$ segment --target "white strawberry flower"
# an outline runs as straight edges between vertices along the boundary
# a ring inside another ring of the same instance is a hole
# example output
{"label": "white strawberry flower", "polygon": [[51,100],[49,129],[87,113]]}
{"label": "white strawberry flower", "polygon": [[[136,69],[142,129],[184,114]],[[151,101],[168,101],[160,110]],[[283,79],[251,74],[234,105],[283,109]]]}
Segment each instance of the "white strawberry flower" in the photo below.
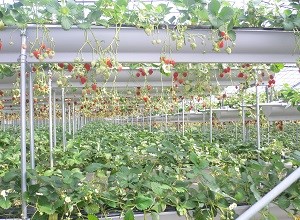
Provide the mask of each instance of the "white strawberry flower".
{"label": "white strawberry flower", "polygon": [[6,198],[7,197],[7,193],[6,190],[2,190],[0,194],[1,194],[2,197]]}
{"label": "white strawberry flower", "polygon": [[70,203],[71,202],[71,198],[67,196],[66,198],[65,196],[65,201],[66,203]]}
{"label": "white strawberry flower", "polygon": [[237,206],[237,204],[236,203],[232,203],[229,207],[229,210],[232,210],[236,208]]}

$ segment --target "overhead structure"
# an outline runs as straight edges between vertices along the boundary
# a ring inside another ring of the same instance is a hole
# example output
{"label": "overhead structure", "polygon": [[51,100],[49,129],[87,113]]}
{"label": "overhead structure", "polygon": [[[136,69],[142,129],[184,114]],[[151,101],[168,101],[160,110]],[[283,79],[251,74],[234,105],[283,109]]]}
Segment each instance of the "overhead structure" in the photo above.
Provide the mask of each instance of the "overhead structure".
{"label": "overhead structure", "polygon": [[[295,48],[297,49],[297,41],[294,32],[290,31],[258,29],[235,29],[236,33],[236,37],[235,46],[231,54],[227,54],[225,50],[218,53],[212,51],[212,43],[209,39],[212,33],[210,29],[195,29],[188,30],[188,34],[204,36],[203,46],[200,39],[199,46],[193,51],[188,44],[181,49],[176,51],[176,44],[170,40],[170,51],[172,51],[172,57],[176,62],[191,63],[218,63],[221,61],[225,63],[274,63],[279,62],[290,63],[294,63],[298,57],[299,53]],[[92,49],[86,45],[80,52],[80,50],[88,37],[92,46],[96,47],[96,40],[101,42],[101,46],[106,47],[111,43],[115,36],[116,32],[116,28],[91,27],[91,30],[86,32],[75,27],[68,31],[64,31],[61,26],[47,25],[47,33],[51,38],[55,40],[55,56],[51,59],[46,59],[45,62],[57,63],[62,62],[74,62],[75,58],[83,58],[84,62],[90,62],[98,58],[99,55],[93,53]],[[159,62],[159,59],[162,54],[162,44],[155,45],[151,44],[152,36],[147,36],[143,29],[138,29],[134,27],[122,27],[119,33],[118,52],[116,55],[117,62],[134,63],[139,62],[152,63]],[[4,45],[9,45],[3,48],[1,52],[0,63],[18,63],[19,51],[22,45],[17,39],[19,39],[19,32],[14,28],[10,27],[2,31],[1,38]],[[45,29],[39,28],[35,25],[29,25],[27,28],[27,38],[28,42],[35,42],[37,30],[41,36]],[[165,29],[160,29],[159,32],[154,34],[154,37],[162,40],[167,39],[169,43],[170,37]],[[28,57],[27,63],[35,63],[40,62],[34,57]],[[10,45],[12,38],[15,42]]]}
{"label": "overhead structure", "polygon": [[298,107],[291,106],[287,103],[277,102],[270,102],[272,103],[268,103],[260,104],[264,113],[268,120],[269,121],[287,121],[292,120],[290,121],[296,120],[300,120],[300,111],[296,108]]}

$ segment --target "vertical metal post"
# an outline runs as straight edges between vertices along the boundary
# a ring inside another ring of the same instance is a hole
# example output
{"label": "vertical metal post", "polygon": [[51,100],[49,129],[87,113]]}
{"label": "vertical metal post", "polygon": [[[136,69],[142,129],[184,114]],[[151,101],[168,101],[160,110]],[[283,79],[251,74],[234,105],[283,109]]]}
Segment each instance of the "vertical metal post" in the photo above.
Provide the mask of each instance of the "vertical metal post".
{"label": "vertical metal post", "polygon": [[185,100],[183,97],[182,102],[182,133],[184,136],[185,132]]}
{"label": "vertical metal post", "polygon": [[33,73],[34,72],[30,71],[29,76],[29,114],[30,138],[30,161],[31,169],[35,169],[35,156],[34,139],[34,114],[33,97]]}
{"label": "vertical metal post", "polygon": [[207,112],[203,111],[203,133],[204,133],[206,129],[205,130],[206,125],[205,118],[206,113]]}
{"label": "vertical metal post", "polygon": [[151,133],[152,130],[152,109],[150,106],[149,115],[149,127]]}
{"label": "vertical metal post", "polygon": [[168,117],[166,112],[165,117],[165,129],[168,130]]}
{"label": "vertical metal post", "polygon": [[56,92],[54,89],[53,94],[53,137],[54,147],[56,146],[57,140],[56,136],[57,132],[57,128],[56,121],[57,120],[56,115]]}
{"label": "vertical metal post", "polygon": [[26,171],[27,173],[26,166],[26,58],[27,60],[26,53],[26,30],[22,28],[21,33],[21,42],[22,48],[21,46],[20,62],[21,66],[20,67],[20,79],[21,77],[20,86],[20,101],[21,129],[21,183],[22,203],[22,219],[25,220],[27,219],[27,206],[25,197],[26,187]]}
{"label": "vertical metal post", "polygon": [[212,119],[213,119],[212,104],[212,92],[210,92],[210,139],[209,137],[210,143],[212,143],[213,131],[213,124]]}
{"label": "vertical metal post", "polygon": [[71,134],[71,105],[70,104],[72,103],[68,103],[68,133]]}
{"label": "vertical metal post", "polygon": [[246,142],[246,130],[245,115],[245,109],[244,96],[244,92],[243,90],[242,99],[242,126],[243,138],[243,142]]}
{"label": "vertical metal post", "polygon": [[63,149],[65,152],[66,148],[66,130],[65,115],[65,91],[63,87],[62,90],[62,101],[61,99],[62,105],[62,129],[63,127],[62,131],[63,135],[62,133],[63,137]]}
{"label": "vertical metal post", "polygon": [[73,121],[73,125],[72,123],[73,129],[73,133],[72,131],[73,137],[74,139],[75,129],[75,104],[73,101],[72,105],[73,109],[73,115],[72,113]]}
{"label": "vertical metal post", "polygon": [[49,106],[49,135],[50,153],[50,167],[52,170],[54,165],[53,158],[53,136],[52,134],[53,130],[52,123],[53,121],[52,112],[53,114],[52,109],[52,75],[50,71],[49,72],[48,86],[49,92],[49,100],[48,98]]}
{"label": "vertical metal post", "polygon": [[[270,139],[270,123],[268,119],[267,124],[267,142],[269,145]],[[269,102],[269,91],[268,86],[265,86],[266,98],[268,104]]]}
{"label": "vertical metal post", "polygon": [[258,87],[256,82],[256,115],[257,131],[257,148],[260,149],[260,109],[259,100],[260,102],[259,96]]}

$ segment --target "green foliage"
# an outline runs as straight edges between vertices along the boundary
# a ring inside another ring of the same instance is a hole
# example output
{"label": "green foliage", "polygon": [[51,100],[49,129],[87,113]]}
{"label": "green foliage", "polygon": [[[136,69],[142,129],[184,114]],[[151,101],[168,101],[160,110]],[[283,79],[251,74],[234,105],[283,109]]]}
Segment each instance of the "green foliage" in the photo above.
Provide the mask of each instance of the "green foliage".
{"label": "green foliage", "polygon": [[[55,169],[49,170],[43,159],[37,159],[38,170],[28,170],[27,177],[28,181],[27,202],[37,210],[32,219],[45,219],[60,216],[68,217],[69,215],[80,216],[85,219],[95,219],[97,214],[107,215],[116,210],[124,214],[124,218],[129,220],[134,219],[134,211],[141,211],[151,214],[155,220],[167,207],[172,207],[180,215],[188,216],[188,210],[194,210],[195,219],[208,219],[220,212],[224,213],[228,216],[233,216],[229,206],[233,202],[252,204],[262,195],[266,193],[294,169],[285,167],[279,155],[284,151],[288,161],[297,164],[299,153],[284,147],[279,141],[266,146],[261,150],[259,160],[257,151],[253,143],[245,143],[239,142],[232,138],[230,130],[225,133],[215,136],[215,143],[208,144],[199,129],[188,130],[185,136],[171,130],[162,132],[157,130],[151,132],[127,125],[117,125],[96,122],[85,126],[68,144],[66,153],[59,144],[55,152]],[[20,168],[12,161],[7,164],[7,169],[2,171],[0,191],[5,190],[5,201],[0,195],[0,211],[4,212],[11,207],[15,207],[16,201],[20,201]],[[292,207],[298,210],[299,183],[296,183],[275,201],[281,208]],[[40,135],[39,149],[47,154],[48,145],[46,131],[37,133]],[[9,142],[7,132],[2,132],[2,142],[8,145],[14,142]],[[19,148],[17,143],[14,147],[4,149]],[[1,165],[4,158],[0,158]],[[16,169],[11,168],[16,165]]]}

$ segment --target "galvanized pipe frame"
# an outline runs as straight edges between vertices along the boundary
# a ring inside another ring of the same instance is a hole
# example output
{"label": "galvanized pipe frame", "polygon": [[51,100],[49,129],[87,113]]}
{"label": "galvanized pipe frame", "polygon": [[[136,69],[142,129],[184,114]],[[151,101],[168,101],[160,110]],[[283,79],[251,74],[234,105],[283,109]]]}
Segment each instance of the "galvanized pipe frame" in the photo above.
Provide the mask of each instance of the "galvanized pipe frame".
{"label": "galvanized pipe frame", "polygon": [[21,42],[22,48],[21,46],[20,62],[21,66],[20,67],[20,80],[21,78],[20,85],[20,104],[21,126],[21,177],[22,209],[22,220],[26,220],[27,218],[27,205],[25,197],[25,194],[27,190],[27,185],[26,180],[27,172],[26,165],[27,167],[26,156],[26,61],[27,63],[26,47],[23,45],[26,45],[27,41],[26,29],[22,29],[21,32]]}
{"label": "galvanized pipe frame", "polygon": [[30,161],[31,169],[35,169],[35,154],[34,137],[34,126],[35,122],[34,118],[33,93],[33,73],[34,72],[30,71],[29,76],[29,114],[30,130],[29,128],[30,136]]}
{"label": "galvanized pipe frame", "polygon": [[50,167],[52,170],[54,166],[53,149],[53,128],[52,124],[53,122],[52,99],[52,74],[49,70],[48,88],[49,92],[49,98],[48,96],[49,102],[49,121],[49,136],[50,154]]}

